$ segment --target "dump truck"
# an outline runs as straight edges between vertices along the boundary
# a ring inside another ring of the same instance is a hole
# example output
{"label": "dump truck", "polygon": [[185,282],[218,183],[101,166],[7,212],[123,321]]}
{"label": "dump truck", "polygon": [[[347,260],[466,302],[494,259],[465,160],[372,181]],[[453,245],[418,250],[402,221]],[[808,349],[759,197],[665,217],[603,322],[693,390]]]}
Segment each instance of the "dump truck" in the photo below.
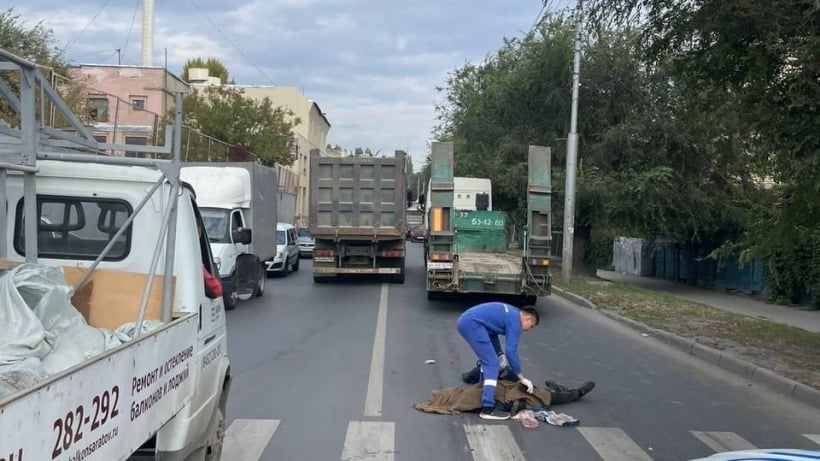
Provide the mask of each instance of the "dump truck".
{"label": "dump truck", "polygon": [[394,157],[353,156],[349,157],[322,157],[317,149],[311,150],[310,188],[310,232],[315,240],[313,255],[313,280],[318,283],[329,281],[341,276],[379,275],[394,283],[403,283],[405,278],[405,223],[406,199],[405,153],[397,150]]}
{"label": "dump truck", "polygon": [[491,209],[490,193],[479,191],[473,194],[472,204],[465,204],[463,195],[460,202],[455,200],[457,192],[454,176],[453,144],[448,142],[434,142],[432,146],[430,187],[427,196],[427,237],[425,245],[426,285],[428,299],[434,299],[444,294],[458,294],[475,293],[518,297],[522,304],[535,304],[537,297],[551,294],[550,256],[551,252],[551,190],[549,149],[538,146],[530,146],[528,154],[527,219],[523,239],[518,248],[510,248],[508,217],[506,213]]}

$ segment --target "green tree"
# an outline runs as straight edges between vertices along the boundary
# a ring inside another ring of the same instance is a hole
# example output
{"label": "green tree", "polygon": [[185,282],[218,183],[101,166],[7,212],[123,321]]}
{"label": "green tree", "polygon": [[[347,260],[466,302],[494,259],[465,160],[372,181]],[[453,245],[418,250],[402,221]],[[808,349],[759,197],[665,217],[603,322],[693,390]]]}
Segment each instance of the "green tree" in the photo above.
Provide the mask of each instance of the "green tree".
{"label": "green tree", "polygon": [[219,78],[221,84],[232,83],[234,82],[229,80],[230,74],[224,64],[219,60],[213,57],[207,58],[198,57],[196,58],[190,59],[184,64],[182,72],[182,78],[185,82],[189,80],[189,69],[194,68],[204,68],[208,69],[209,76]]}
{"label": "green tree", "polygon": [[296,158],[293,148],[294,139],[291,133],[292,128],[300,122],[291,111],[273,105],[269,98],[259,101],[246,97],[243,90],[229,87],[210,86],[187,95],[183,104],[184,122],[189,125],[215,138],[236,146],[243,146],[258,156],[265,165],[279,164],[290,165]]}
{"label": "green tree", "polygon": [[[0,48],[40,65],[44,76],[51,82],[56,82],[56,88],[71,109],[83,119],[88,121],[84,110],[87,93],[80,83],[60,76],[65,76],[68,72],[69,64],[61,55],[54,43],[52,31],[46,28],[41,22],[31,27],[26,26],[20,16],[12,8],[0,13]],[[18,116],[3,100],[0,104],[0,116],[12,126],[16,126],[19,122]],[[19,74],[10,72],[3,72],[1,78],[16,92],[19,88]],[[57,115],[53,106],[49,105],[46,109],[45,117],[56,126],[64,126],[67,122]],[[40,105],[38,101],[37,108],[38,117],[40,114]],[[36,95],[39,101],[40,95]]]}
{"label": "green tree", "polygon": [[819,8],[817,2],[802,0],[786,2],[725,2],[717,0],[675,3],[664,0],[598,0],[593,11],[591,29],[610,23],[638,28],[639,34],[636,40],[648,66],[667,61],[676,82],[687,87],[689,95],[701,113],[732,110],[742,130],[724,132],[725,138],[740,137],[746,139],[748,166],[759,180],[770,179],[774,185],[756,201],[748,202],[754,213],[742,238],[732,243],[747,255],[764,257],[769,290],[773,297],[794,301],[809,293],[820,305],[820,213],[820,137],[816,134],[820,121],[820,36],[816,31]]}
{"label": "green tree", "polygon": [[[672,237],[687,243],[705,243],[717,234],[735,232],[742,213],[732,199],[743,189],[744,165],[738,153],[741,145],[714,126],[735,126],[729,110],[703,115],[678,85],[673,84],[667,63],[646,67],[633,46],[635,35],[627,30],[601,29],[584,43],[585,54],[581,88],[580,149],[576,226],[576,267],[609,263],[613,234]],[[451,73],[444,89],[445,103],[438,108],[441,123],[435,134],[455,141],[456,175],[490,177],[494,184],[494,207],[509,212],[514,223],[523,224],[526,200],[527,147],[530,143],[553,147],[553,193],[556,206],[553,222],[561,223],[563,196],[563,172],[569,117],[574,24],[568,17],[547,15],[539,28],[524,37],[506,40],[502,48],[480,64],[469,64]],[[722,115],[731,118],[724,123],[719,119]]]}

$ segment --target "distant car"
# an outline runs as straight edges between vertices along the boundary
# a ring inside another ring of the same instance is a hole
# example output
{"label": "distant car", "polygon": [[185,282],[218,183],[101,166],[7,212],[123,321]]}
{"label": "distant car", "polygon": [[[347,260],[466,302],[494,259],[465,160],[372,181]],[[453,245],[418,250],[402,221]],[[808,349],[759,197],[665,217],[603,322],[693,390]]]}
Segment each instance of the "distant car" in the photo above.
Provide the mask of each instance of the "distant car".
{"label": "distant car", "polygon": [[820,451],[815,451],[791,449],[766,449],[762,450],[745,450],[719,453],[705,458],[701,458],[692,461],[746,461],[755,460],[788,461],[813,460],[820,459]]}
{"label": "distant car", "polygon": [[276,255],[273,260],[267,262],[267,274],[279,274],[286,275],[289,271],[299,271],[299,249],[297,245],[297,238],[296,229],[293,225],[285,223],[277,223],[276,237],[277,241],[277,250]]}
{"label": "distant car", "polygon": [[418,224],[408,229],[408,233],[407,238],[414,242],[423,242],[425,239],[425,229],[422,224]]}
{"label": "distant car", "polygon": [[315,244],[315,240],[311,235],[309,229],[305,228],[299,228],[297,232],[297,242],[299,249],[299,256],[306,258],[312,258]]}

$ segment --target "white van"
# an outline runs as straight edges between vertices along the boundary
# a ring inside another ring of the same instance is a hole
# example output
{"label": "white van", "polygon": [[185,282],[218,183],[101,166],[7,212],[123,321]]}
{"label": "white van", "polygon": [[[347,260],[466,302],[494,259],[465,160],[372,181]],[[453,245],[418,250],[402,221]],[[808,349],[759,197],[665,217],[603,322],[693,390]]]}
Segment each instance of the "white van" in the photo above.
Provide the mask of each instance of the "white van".
{"label": "white van", "polygon": [[298,271],[300,262],[296,228],[292,225],[287,223],[277,223],[276,232],[276,240],[277,248],[276,255],[273,259],[266,261],[267,271],[267,275],[278,274],[286,275],[290,271]]}

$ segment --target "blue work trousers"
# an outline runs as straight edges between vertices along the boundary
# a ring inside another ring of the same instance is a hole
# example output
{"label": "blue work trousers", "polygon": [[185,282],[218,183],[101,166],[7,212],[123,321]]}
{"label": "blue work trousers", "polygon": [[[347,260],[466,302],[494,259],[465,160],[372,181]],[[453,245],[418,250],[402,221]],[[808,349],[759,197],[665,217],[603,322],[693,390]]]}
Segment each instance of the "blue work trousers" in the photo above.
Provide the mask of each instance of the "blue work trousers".
{"label": "blue work trousers", "polygon": [[469,318],[460,318],[457,324],[458,331],[471,347],[477,356],[481,364],[483,390],[482,393],[482,408],[491,408],[495,406],[495,393],[499,371],[499,359],[490,339],[490,332],[481,324],[477,321]]}

